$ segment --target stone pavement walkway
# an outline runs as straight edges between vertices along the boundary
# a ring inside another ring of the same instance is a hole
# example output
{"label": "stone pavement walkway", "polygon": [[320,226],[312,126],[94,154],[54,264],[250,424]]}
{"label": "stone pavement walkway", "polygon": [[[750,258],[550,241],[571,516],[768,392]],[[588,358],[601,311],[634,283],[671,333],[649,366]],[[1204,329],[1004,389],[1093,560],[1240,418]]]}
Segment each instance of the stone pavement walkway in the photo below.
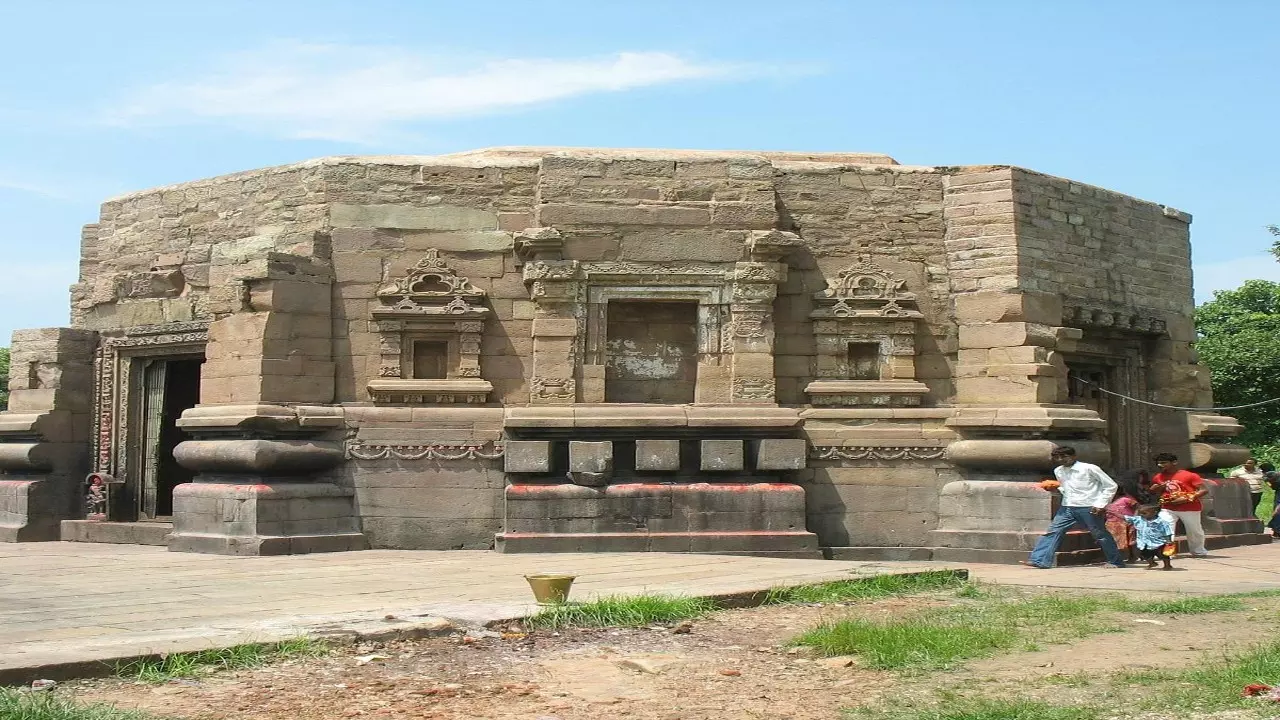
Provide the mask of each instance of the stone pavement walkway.
{"label": "stone pavement walkway", "polygon": [[524,574],[562,571],[577,575],[571,598],[586,599],[598,594],[633,594],[645,592],[696,595],[724,595],[887,572],[906,572],[925,568],[923,563],[883,565],[869,563],[682,554],[501,554],[484,551],[374,551],[270,557],[233,557],[169,552],[160,547],[77,543],[0,544],[0,681],[16,669],[52,666],[150,654],[198,650],[249,642],[264,642],[329,630],[354,630],[361,633],[407,629],[440,617],[474,625],[536,612]]}
{"label": "stone pavement walkway", "polygon": [[482,551],[376,551],[275,557],[231,557],[167,552],[159,547],[70,543],[0,544],[0,682],[26,675],[17,669],[46,668],[49,677],[101,660],[269,641],[334,630],[368,633],[415,629],[441,617],[470,625],[524,615],[537,609],[522,575],[537,572],[566,572],[578,575],[571,597],[584,600],[599,594],[659,593],[716,596],[860,576],[965,567],[976,579],[1005,584],[1158,592],[1229,593],[1280,588],[1280,547],[1258,546],[1217,551],[1211,559],[1174,561],[1180,570],[1171,573],[1086,567],[1037,570],[1008,565],[854,562],[679,554],[620,554],[506,555]]}

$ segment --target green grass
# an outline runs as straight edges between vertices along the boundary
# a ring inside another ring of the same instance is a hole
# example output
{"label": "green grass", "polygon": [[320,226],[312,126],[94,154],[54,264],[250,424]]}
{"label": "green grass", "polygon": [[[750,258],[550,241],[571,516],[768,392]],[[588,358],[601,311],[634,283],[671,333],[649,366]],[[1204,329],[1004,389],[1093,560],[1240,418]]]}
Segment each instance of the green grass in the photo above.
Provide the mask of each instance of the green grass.
{"label": "green grass", "polygon": [[948,698],[944,705],[915,707],[910,704],[890,709],[858,709],[846,711],[845,716],[851,720],[1061,720],[1101,720],[1112,717],[1115,713],[1104,713],[1095,708],[1061,706],[1035,701],[1021,700],[961,699]]}
{"label": "green grass", "polygon": [[569,627],[634,627],[675,622],[700,617],[719,608],[713,601],[705,598],[659,595],[639,595],[635,596],[610,596],[583,603],[564,603],[547,606],[524,621],[527,627],[551,629]]}
{"label": "green grass", "polygon": [[1245,707],[1259,707],[1257,700],[1242,697],[1242,688],[1253,683],[1274,684],[1280,676],[1280,642],[1274,641],[1214,661],[1204,662],[1193,668],[1176,670],[1121,673],[1113,677],[1113,683],[1127,687],[1138,686],[1153,691],[1153,695],[1145,701],[1149,707],[1175,707],[1201,711],[1214,711]]}
{"label": "green grass", "polygon": [[1106,606],[1104,601],[1094,597],[1044,596],[1025,599],[964,602],[953,606],[928,610],[909,617],[884,620],[847,619],[821,625],[794,639],[793,644],[813,647],[824,655],[859,655],[868,667],[879,669],[937,669],[954,667],[962,661],[1016,648],[1035,649],[1030,640],[1033,635],[1044,642],[1063,642],[1118,628],[1097,618],[1096,614]]}
{"label": "green grass", "polygon": [[26,692],[12,689],[0,688],[0,719],[7,720],[145,720],[155,717],[143,713],[120,710],[104,705],[80,705],[50,692]]}
{"label": "green grass", "polygon": [[952,571],[936,571],[905,575],[886,575],[794,587],[773,588],[765,595],[764,604],[816,603],[832,603],[873,599],[938,591],[962,587],[966,582],[966,574]]}
{"label": "green grass", "polygon": [[317,657],[328,653],[328,646],[322,642],[305,638],[301,638],[274,643],[256,644],[245,644],[222,649],[170,654],[157,659],[150,659],[121,664],[116,667],[116,675],[122,677],[148,683],[163,683],[174,679],[199,677],[222,671],[252,668],[276,661],[294,658]]}
{"label": "green grass", "polygon": [[1274,503],[1275,491],[1268,486],[1265,486],[1262,497],[1257,509],[1256,514],[1259,519],[1266,523],[1270,520],[1274,507]]}
{"label": "green grass", "polygon": [[953,667],[960,661],[1014,646],[1018,640],[1018,632],[1012,628],[990,627],[970,627],[932,618],[923,618],[903,621],[879,622],[857,619],[849,619],[817,627],[794,639],[794,644],[812,647],[825,656],[858,655],[866,667],[877,669],[940,669]]}
{"label": "green grass", "polygon": [[1243,610],[1246,606],[1239,596],[1221,595],[1219,596],[1195,596],[1146,601],[1136,601],[1125,598],[1118,598],[1108,603],[1113,609],[1123,612],[1174,615],[1199,614],[1227,611]]}

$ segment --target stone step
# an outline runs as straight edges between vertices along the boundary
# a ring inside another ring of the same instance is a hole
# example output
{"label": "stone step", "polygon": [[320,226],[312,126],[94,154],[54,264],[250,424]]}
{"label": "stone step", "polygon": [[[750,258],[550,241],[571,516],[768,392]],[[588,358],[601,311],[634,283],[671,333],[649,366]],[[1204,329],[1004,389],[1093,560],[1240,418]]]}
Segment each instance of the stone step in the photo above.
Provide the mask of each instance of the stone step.
{"label": "stone step", "polygon": [[67,520],[61,522],[61,541],[166,546],[173,527],[172,522],[114,522],[79,520]]}
{"label": "stone step", "polygon": [[816,535],[803,531],[675,532],[637,532],[557,533],[538,533],[504,532],[496,536],[496,551],[504,553],[613,552],[663,552],[721,554],[822,558]]}

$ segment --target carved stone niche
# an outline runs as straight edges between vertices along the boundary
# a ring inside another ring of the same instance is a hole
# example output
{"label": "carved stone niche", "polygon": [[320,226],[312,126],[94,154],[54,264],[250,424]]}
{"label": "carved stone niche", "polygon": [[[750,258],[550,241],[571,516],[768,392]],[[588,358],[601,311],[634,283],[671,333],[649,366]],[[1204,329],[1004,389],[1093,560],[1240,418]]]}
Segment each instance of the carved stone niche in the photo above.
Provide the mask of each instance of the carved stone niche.
{"label": "carved stone niche", "polygon": [[827,289],[815,295],[817,307],[811,314],[816,344],[813,372],[816,379],[804,389],[813,404],[823,406],[874,406],[893,407],[918,406],[929,389],[915,380],[915,337],[917,325],[923,318],[916,305],[915,295],[905,290],[905,281],[876,266],[864,257],[829,280]]}
{"label": "carved stone niche", "polygon": [[378,378],[369,381],[368,390],[374,403],[407,404],[486,403],[493,386],[480,377],[480,347],[484,321],[491,311],[482,305],[486,292],[473,286],[468,278],[459,276],[440,259],[438,250],[431,249],[405,276],[383,286],[377,292],[378,303],[371,314],[380,337],[381,364]]}

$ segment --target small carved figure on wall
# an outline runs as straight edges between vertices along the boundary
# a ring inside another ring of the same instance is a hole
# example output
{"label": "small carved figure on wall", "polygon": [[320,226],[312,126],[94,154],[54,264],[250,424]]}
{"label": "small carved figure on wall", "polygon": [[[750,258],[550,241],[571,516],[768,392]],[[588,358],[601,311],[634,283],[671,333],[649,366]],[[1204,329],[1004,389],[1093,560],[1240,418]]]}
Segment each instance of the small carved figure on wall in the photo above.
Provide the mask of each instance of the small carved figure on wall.
{"label": "small carved figure on wall", "polygon": [[106,519],[108,502],[107,483],[108,477],[98,473],[87,476],[86,483],[85,510],[87,520],[101,521]]}

